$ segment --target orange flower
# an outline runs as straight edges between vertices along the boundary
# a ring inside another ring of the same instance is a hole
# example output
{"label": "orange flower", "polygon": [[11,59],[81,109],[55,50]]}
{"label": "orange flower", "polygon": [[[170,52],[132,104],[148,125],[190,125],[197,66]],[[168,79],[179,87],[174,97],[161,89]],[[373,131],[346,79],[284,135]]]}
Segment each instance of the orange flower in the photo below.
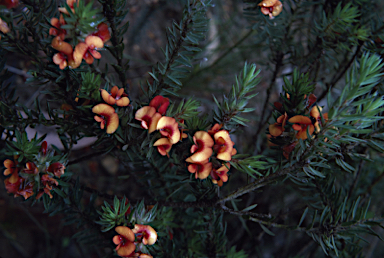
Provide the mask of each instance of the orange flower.
{"label": "orange flower", "polygon": [[101,122],[100,126],[103,130],[106,124],[106,131],[109,135],[110,134],[114,133],[117,129],[119,125],[119,118],[117,112],[116,114],[114,108],[106,104],[98,104],[92,108],[92,112],[97,114],[101,116],[94,116],[94,118],[97,122]]}
{"label": "orange flower", "polygon": [[[316,133],[320,132],[320,129],[319,122],[321,122],[321,117],[320,113],[322,110],[322,108],[318,106],[314,106],[311,110],[309,115],[316,119],[316,121],[314,125],[315,129],[316,129]],[[323,113],[325,114],[322,114],[325,121],[329,120],[328,119],[328,113]]]}
{"label": "orange flower", "polygon": [[161,138],[152,145],[157,147],[159,153],[164,156],[167,155],[169,158],[169,153],[172,147],[172,143],[170,142],[168,138]]}
{"label": "orange flower", "polygon": [[25,182],[23,178],[22,182],[21,186],[20,186],[18,191],[16,192],[15,197],[19,196],[23,196],[25,200],[32,196],[34,194],[33,190],[34,184],[34,182],[30,182],[26,183]]}
{"label": "orange flower", "polygon": [[19,188],[21,184],[24,180],[24,179],[18,176],[18,173],[12,173],[11,177],[5,179],[4,181],[5,187],[8,193],[10,193],[15,194],[15,198],[17,196],[16,194],[19,189]]}
{"label": "orange flower", "polygon": [[51,187],[54,185],[58,186],[58,181],[54,179],[47,174],[44,174],[41,178],[41,182],[44,187],[44,189],[39,192],[36,197],[36,199],[38,199],[45,193],[52,199],[53,197],[50,191],[54,188]]}
{"label": "orange flower", "polygon": [[136,248],[135,244],[133,243],[135,240],[135,236],[133,232],[130,228],[123,226],[119,226],[115,228],[115,231],[120,235],[116,235],[113,237],[113,241],[117,246],[115,250],[117,251],[117,255],[121,256],[122,257],[129,257],[129,255],[133,254]]}
{"label": "orange flower", "polygon": [[281,135],[285,129],[284,129],[286,122],[286,121],[288,117],[287,113],[284,114],[277,118],[277,123],[276,123],[269,125],[269,131],[272,136],[276,137]]}
{"label": "orange flower", "polygon": [[92,64],[94,60],[94,58],[99,59],[101,58],[101,54],[94,49],[101,48],[104,46],[103,42],[101,38],[97,36],[90,35],[85,38],[85,42],[81,42],[77,44],[73,53],[73,62],[69,64],[72,69],[79,67],[83,59],[85,60],[87,64]]}
{"label": "orange flower", "polygon": [[0,31],[5,34],[9,33],[10,31],[10,30],[6,22],[4,22],[0,17]]}
{"label": "orange flower", "polygon": [[109,104],[112,105],[116,104],[116,105],[121,107],[129,105],[130,101],[126,94],[124,93],[124,89],[122,88],[120,89],[116,86],[114,86],[111,90],[111,94],[109,94],[106,90],[102,89],[101,90],[101,95],[104,101]]}
{"label": "orange flower", "polygon": [[135,119],[141,121],[141,124],[142,128],[150,130],[149,131],[149,133],[151,133],[156,130],[157,124],[161,117],[161,114],[157,113],[155,107],[145,106],[135,112]]}
{"label": "orange flower", "polygon": [[223,125],[221,124],[216,123],[209,131],[208,129],[208,134],[212,136],[216,133],[221,129]]}
{"label": "orange flower", "polygon": [[56,18],[51,18],[51,22],[50,20],[52,26],[54,26],[49,29],[49,35],[58,36],[59,36],[61,40],[64,40],[66,34],[66,30],[65,29],[61,29],[61,25],[65,25],[65,20],[64,20],[62,15],[60,15],[60,20]]}
{"label": "orange flower", "polygon": [[136,225],[132,231],[140,241],[141,238],[142,243],[145,245],[152,245],[156,242],[157,238],[157,233],[151,226],[147,225],[134,224]]}
{"label": "orange flower", "polygon": [[193,163],[188,166],[188,171],[191,173],[195,173],[195,178],[204,179],[208,177],[212,169],[212,163],[207,161],[209,160],[207,159],[200,162],[196,162],[191,159],[191,157],[190,157],[186,159],[186,162]]}
{"label": "orange flower", "polygon": [[214,134],[215,144],[213,147],[217,154],[217,158],[221,160],[230,161],[232,156],[237,152],[233,149],[234,143],[231,139],[229,134],[227,130],[222,130]]}
{"label": "orange flower", "polygon": [[37,166],[32,162],[28,162],[26,163],[26,167],[23,171],[24,173],[37,175],[39,172],[39,170]]}
{"label": "orange flower", "polygon": [[193,139],[195,144],[190,149],[191,153],[195,153],[188,159],[190,159],[194,162],[201,162],[210,158],[213,152],[212,147],[214,144],[214,142],[212,138],[207,132],[203,131],[199,131],[194,134]]}
{"label": "orange flower", "polygon": [[300,115],[296,115],[288,120],[288,122],[293,123],[292,128],[297,131],[298,131],[295,138],[304,140],[307,139],[307,127],[311,136],[314,131],[314,127],[310,118],[305,116]]}
{"label": "orange flower", "polygon": [[158,121],[156,129],[160,131],[160,132],[163,136],[168,138],[171,143],[173,144],[177,143],[180,139],[180,131],[178,128],[178,124],[174,118],[163,116]]}
{"label": "orange flower", "polygon": [[[73,13],[75,12],[74,7],[74,3],[78,0],[67,0],[66,2],[67,4],[70,8]],[[57,9],[59,10],[59,11],[65,14],[69,15],[69,13],[65,7],[61,7]]]}
{"label": "orange flower", "polygon": [[212,181],[214,184],[218,184],[220,187],[224,184],[223,183],[228,181],[228,177],[227,172],[229,171],[230,165],[231,164],[227,163],[228,168],[224,165],[223,165],[218,169],[213,169],[210,174],[211,174],[212,180]]}
{"label": "orange flower", "polygon": [[68,64],[69,63],[73,63],[73,58],[72,54],[73,50],[72,46],[68,43],[62,40],[60,36],[58,36],[53,39],[51,44],[53,48],[61,52],[55,54],[53,57],[53,62],[58,65],[59,65],[60,69],[64,69]]}
{"label": "orange flower", "polygon": [[104,44],[106,42],[111,38],[108,26],[106,23],[100,23],[98,26],[98,31],[93,33],[92,35],[100,37],[102,40]]}
{"label": "orange flower", "polygon": [[6,159],[3,163],[6,169],[3,173],[5,176],[12,174],[17,173],[17,162],[11,161],[10,159]]}
{"label": "orange flower", "polygon": [[163,96],[159,95],[155,97],[150,101],[149,106],[156,108],[156,111],[162,115],[166,115],[165,114],[170,103],[168,98],[164,98]]}
{"label": "orange flower", "polygon": [[64,165],[58,162],[54,162],[56,163],[52,163],[48,168],[47,171],[53,173],[56,177],[60,178],[64,173],[65,167]]}
{"label": "orange flower", "polygon": [[283,6],[281,2],[277,0],[263,0],[260,4],[259,2],[259,6],[261,6],[261,12],[265,15],[269,15],[270,18],[273,19],[275,15],[276,16],[280,14],[283,8]]}

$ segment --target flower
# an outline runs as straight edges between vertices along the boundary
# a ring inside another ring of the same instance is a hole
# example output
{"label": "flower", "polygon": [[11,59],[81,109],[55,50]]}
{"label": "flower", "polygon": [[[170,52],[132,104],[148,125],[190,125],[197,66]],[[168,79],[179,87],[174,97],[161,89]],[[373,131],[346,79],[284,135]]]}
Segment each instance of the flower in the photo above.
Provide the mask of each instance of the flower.
{"label": "flower", "polygon": [[288,120],[288,122],[293,123],[292,128],[297,131],[298,131],[295,138],[304,140],[307,139],[307,127],[311,136],[314,131],[314,127],[310,118],[302,115],[296,115]]}
{"label": "flower", "polygon": [[58,65],[59,65],[60,69],[64,69],[68,64],[72,64],[74,63],[72,54],[73,50],[72,46],[68,43],[63,41],[61,37],[59,36],[58,36],[53,39],[51,43],[52,47],[60,52],[55,54],[53,57],[53,62]]}
{"label": "flower", "polygon": [[51,187],[54,185],[58,186],[58,181],[54,179],[47,174],[44,174],[41,178],[41,182],[44,187],[43,190],[42,190],[37,194],[36,199],[38,199],[45,193],[52,199],[53,197],[50,191],[54,188]]}
{"label": "flower", "polygon": [[169,158],[169,154],[168,153],[170,152],[172,145],[172,144],[168,138],[161,138],[152,145],[157,147],[159,153],[164,156],[167,155]]}
{"label": "flower", "polygon": [[39,170],[37,166],[32,162],[27,162],[26,164],[26,168],[22,171],[27,174],[32,174],[36,175],[39,174]]}
{"label": "flower", "polygon": [[90,35],[85,38],[85,42],[81,42],[77,44],[73,53],[73,63],[69,63],[72,69],[79,67],[83,59],[85,60],[87,64],[92,64],[94,60],[94,58],[99,59],[101,58],[101,54],[94,49],[101,48],[104,46],[103,42],[101,38],[97,36]]}
{"label": "flower", "polygon": [[221,129],[223,125],[221,124],[216,123],[209,131],[208,129],[208,134],[212,136],[216,133]]}
{"label": "flower", "polygon": [[191,159],[191,157],[190,157],[186,159],[186,162],[193,163],[188,166],[188,171],[191,173],[195,173],[195,178],[204,179],[208,177],[212,169],[212,163],[207,161],[209,160],[207,159],[200,162],[196,162]]}
{"label": "flower", "polygon": [[[318,106],[314,106],[311,110],[310,112],[310,116],[314,118],[315,118],[316,121],[314,125],[316,133],[320,132],[320,129],[319,122],[321,122],[321,117],[320,113],[322,110],[322,108]],[[327,121],[328,119],[328,113],[323,113],[325,114],[322,114],[324,120]]]}
{"label": "flower", "polygon": [[0,5],[5,5],[7,9],[13,8],[17,6],[19,3],[19,1],[17,0],[0,0]]}
{"label": "flower", "polygon": [[218,184],[221,187],[223,184],[223,182],[227,182],[228,181],[228,177],[227,172],[229,171],[230,165],[228,162],[225,167],[225,165],[223,165],[217,169],[213,169],[210,174],[211,174],[212,180],[212,181],[214,184]]}
{"label": "flower", "polygon": [[116,105],[121,107],[129,105],[130,101],[126,94],[124,93],[124,89],[122,88],[120,89],[116,86],[114,86],[111,90],[111,94],[109,94],[106,90],[102,89],[101,90],[101,95],[104,101],[109,104],[112,105],[116,104]]}
{"label": "flower", "polygon": [[280,14],[283,8],[283,6],[281,2],[277,0],[263,0],[260,4],[259,2],[259,6],[261,6],[261,12],[265,15],[269,15],[270,19],[273,19],[275,15],[276,16]]}
{"label": "flower", "polygon": [[269,132],[272,136],[276,137],[281,135],[285,129],[284,129],[286,122],[286,121],[288,117],[287,113],[284,114],[277,118],[277,123],[271,124],[269,127]]}
{"label": "flower", "polygon": [[5,34],[9,33],[10,31],[9,27],[8,27],[7,23],[0,18],[0,31]]}
{"label": "flower", "polygon": [[66,34],[66,30],[65,29],[61,29],[61,25],[65,25],[65,20],[64,20],[62,15],[60,15],[60,20],[56,18],[51,18],[51,22],[50,20],[52,26],[54,26],[49,29],[49,35],[58,36],[59,36],[61,40],[64,40]]}
{"label": "flower", "polygon": [[214,142],[212,138],[207,132],[203,131],[199,131],[194,134],[193,139],[195,144],[190,149],[191,153],[195,153],[188,159],[190,159],[194,162],[201,162],[210,158],[213,152],[212,147],[214,144]]}
{"label": "flower", "polygon": [[101,122],[100,126],[103,130],[106,124],[106,131],[109,135],[110,134],[114,133],[117,129],[119,125],[119,118],[117,112],[116,114],[114,108],[106,104],[98,104],[92,108],[92,112],[97,114],[101,116],[94,116],[94,118],[97,122]]}
{"label": "flower", "polygon": [[157,233],[151,226],[147,225],[145,225],[135,224],[135,226],[133,230],[131,231],[135,234],[138,239],[142,239],[141,240],[144,245],[152,245],[156,242],[157,238]]}
{"label": "flower", "polygon": [[48,167],[47,171],[53,173],[56,177],[60,178],[62,174],[63,175],[64,174],[65,166],[59,162],[55,162],[53,163]]}
{"label": "flower", "polygon": [[113,241],[117,246],[115,250],[117,251],[117,255],[121,256],[122,257],[127,257],[133,253],[135,253],[134,252],[136,248],[135,244],[133,242],[135,241],[135,237],[134,233],[130,228],[123,226],[119,226],[115,228],[115,231],[120,235],[116,235],[113,237]]}
{"label": "flower", "polygon": [[18,176],[18,173],[12,173],[11,177],[5,179],[4,181],[5,187],[8,193],[9,193],[15,194],[15,198],[17,196],[16,194],[18,191],[21,184],[24,179]]}
{"label": "flower", "polygon": [[[71,9],[72,13],[75,13],[74,7],[74,3],[78,0],[67,0],[66,2],[70,9]],[[58,8],[59,11],[67,15],[69,15],[69,14],[68,10],[64,7],[62,7]]]}
{"label": "flower", "polygon": [[236,154],[236,150],[233,148],[234,144],[231,139],[229,133],[225,130],[221,130],[214,134],[215,146],[214,144],[213,148],[217,154],[217,158],[221,160],[230,161],[232,156]]}
{"label": "flower", "polygon": [[106,42],[111,38],[108,26],[106,23],[101,23],[96,27],[98,27],[98,31],[93,33],[92,35],[100,37],[102,40],[104,44]]}
{"label": "flower", "polygon": [[19,196],[23,196],[25,200],[32,196],[34,194],[33,190],[34,184],[34,182],[27,182],[23,179],[21,182],[21,184],[18,191],[16,192],[15,197]]}
{"label": "flower", "polygon": [[151,133],[156,130],[158,122],[161,118],[161,114],[156,112],[156,108],[148,106],[145,106],[135,112],[135,119],[141,121],[141,124],[142,128],[150,130],[149,131],[149,133]]}
{"label": "flower", "polygon": [[47,143],[46,141],[43,141],[40,148],[39,152],[41,152],[43,156],[46,156],[47,152],[47,146],[48,148]]}
{"label": "flower", "polygon": [[6,169],[7,170],[4,170],[3,174],[6,176],[12,174],[17,173],[17,161],[13,161],[9,159],[6,159],[3,163]]}
{"label": "flower", "polygon": [[165,114],[170,103],[168,98],[164,98],[163,96],[159,95],[155,97],[150,101],[149,106],[154,107],[158,113],[162,114],[160,115],[165,115]]}
{"label": "flower", "polygon": [[163,116],[158,121],[156,129],[159,130],[162,135],[168,138],[171,143],[173,144],[177,143],[180,139],[180,131],[178,128],[178,124],[174,118]]}

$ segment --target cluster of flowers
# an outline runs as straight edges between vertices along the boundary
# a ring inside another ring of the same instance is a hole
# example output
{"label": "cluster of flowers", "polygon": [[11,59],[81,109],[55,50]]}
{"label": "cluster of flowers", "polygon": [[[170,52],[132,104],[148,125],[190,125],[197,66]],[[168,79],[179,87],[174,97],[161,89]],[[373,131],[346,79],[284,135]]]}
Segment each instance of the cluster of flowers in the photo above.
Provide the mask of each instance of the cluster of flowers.
{"label": "cluster of flowers", "polygon": [[153,245],[157,240],[157,233],[151,226],[147,225],[142,225],[136,224],[133,229],[125,226],[119,226],[114,229],[120,235],[115,235],[113,238],[113,242],[117,245],[116,250],[118,256],[125,257],[152,258],[152,255],[145,254],[140,251],[136,252],[136,246],[141,243],[145,245]]}
{"label": "cluster of flowers", "polygon": [[[17,156],[14,157],[14,161],[8,159],[3,162],[6,169],[4,172],[4,176],[12,175],[4,180],[5,186],[8,193],[14,194],[14,197],[23,196],[26,200],[37,192],[36,199],[39,199],[45,192],[51,198],[53,197],[50,191],[56,186],[58,186],[58,181],[52,177],[60,178],[64,174],[65,166],[57,161],[49,165],[49,158],[53,156],[53,152],[47,152],[47,144],[45,140],[41,145],[41,149],[37,157],[37,165],[33,162],[28,162],[25,164],[25,168],[21,169],[17,160]],[[39,185],[41,189],[37,189]]]}
{"label": "cluster of flowers", "polygon": [[211,175],[213,183],[222,186],[224,182],[228,182],[228,177],[227,173],[231,165],[225,161],[231,161],[233,155],[235,155],[237,151],[234,147],[234,143],[231,139],[227,130],[220,130],[222,126],[216,123],[208,132],[202,131],[198,131],[193,135],[194,144],[191,148],[190,151],[192,155],[186,159],[186,162],[191,163],[188,167],[188,171],[191,173],[195,173],[195,178],[204,179]]}
{"label": "cluster of flowers", "polygon": [[272,19],[276,16],[280,14],[282,11],[283,7],[282,3],[278,0],[263,0],[260,4],[259,2],[259,6],[261,6],[261,12],[265,15],[269,15],[270,19]]}
{"label": "cluster of flowers", "polygon": [[150,101],[149,106],[145,106],[139,109],[135,114],[135,119],[142,122],[141,123],[142,128],[148,129],[149,134],[157,130],[161,133],[162,137],[153,144],[153,146],[157,147],[159,153],[164,156],[167,155],[169,158],[169,153],[172,147],[172,145],[187,137],[187,135],[182,132],[179,127],[179,123],[184,123],[183,119],[177,122],[175,118],[164,116],[170,103],[168,98],[164,98],[163,96],[159,95],[154,98]]}
{"label": "cluster of flowers", "polygon": [[[53,56],[53,62],[58,65],[61,70],[68,66],[73,69],[79,67],[83,59],[89,64],[92,64],[95,58],[100,60],[101,54],[95,50],[103,47],[105,42],[110,39],[110,34],[107,23],[100,23],[95,29],[96,31],[85,37],[84,42],[79,42],[73,49],[73,46],[67,42],[64,41],[67,31],[60,26],[66,25],[66,20],[69,16],[67,9],[62,7],[63,8],[58,8],[61,13],[59,19],[55,18],[51,18],[51,24],[53,27],[49,29],[49,34],[55,36],[51,43],[53,48],[60,51]],[[67,4],[73,13],[75,12],[74,5],[77,0],[67,0]]]}
{"label": "cluster of flowers", "polygon": [[[311,136],[315,132],[317,133],[320,132],[321,115],[326,122],[328,119],[328,113],[320,114],[322,108],[316,105],[313,106],[309,112],[309,116],[302,115],[298,115],[290,116],[283,110],[283,106],[280,102],[275,102],[274,105],[279,112],[285,114],[278,117],[275,123],[269,125],[269,133],[268,138],[274,138],[287,136],[283,133],[287,131],[288,136],[291,127],[296,132],[295,136],[296,140],[288,144],[283,146],[283,155],[288,159],[290,153],[298,143],[298,139],[306,140],[308,137],[307,130]],[[308,98],[307,105],[307,110],[316,102],[317,98],[314,94],[310,94]],[[289,94],[287,94],[287,98],[289,99]],[[270,144],[276,146],[276,144]],[[306,97],[304,95],[304,100]]]}
{"label": "cluster of flowers", "polygon": [[107,104],[102,103],[97,105],[92,108],[92,112],[98,114],[93,117],[96,121],[101,123],[100,126],[103,130],[106,126],[106,133],[110,134],[114,133],[117,129],[119,125],[119,119],[118,115],[115,111],[115,108],[111,107],[114,105],[121,107],[128,106],[130,102],[127,94],[125,93],[123,88],[119,89],[116,85],[111,89],[111,93],[109,93],[105,90],[101,88],[101,95],[103,99]]}
{"label": "cluster of flowers", "polygon": [[[0,6],[3,5],[8,9],[16,7],[19,3],[19,1],[17,0],[0,0]],[[3,20],[0,17],[0,31],[5,34],[6,34],[10,32],[10,30],[7,23]],[[0,41],[1,39],[1,34],[0,36]]]}

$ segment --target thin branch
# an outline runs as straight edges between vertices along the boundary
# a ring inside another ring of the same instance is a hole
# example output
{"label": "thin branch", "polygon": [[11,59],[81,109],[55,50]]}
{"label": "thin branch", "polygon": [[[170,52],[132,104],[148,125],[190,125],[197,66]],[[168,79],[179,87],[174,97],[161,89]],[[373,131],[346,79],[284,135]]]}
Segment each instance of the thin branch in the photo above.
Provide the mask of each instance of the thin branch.
{"label": "thin branch", "polygon": [[98,156],[105,154],[105,151],[98,151],[100,152],[95,152],[81,157],[68,162],[67,166],[71,165],[87,160],[92,158]]}

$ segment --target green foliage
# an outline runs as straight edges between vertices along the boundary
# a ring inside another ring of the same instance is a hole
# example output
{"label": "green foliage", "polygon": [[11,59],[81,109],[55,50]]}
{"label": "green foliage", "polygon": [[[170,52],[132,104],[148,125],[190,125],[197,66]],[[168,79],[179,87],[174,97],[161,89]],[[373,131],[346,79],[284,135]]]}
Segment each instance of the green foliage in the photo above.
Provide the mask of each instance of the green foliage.
{"label": "green foliage", "polygon": [[217,107],[215,113],[214,120],[221,124],[223,124],[225,128],[231,130],[237,125],[241,125],[246,126],[246,123],[250,121],[240,116],[241,113],[245,113],[254,111],[254,108],[248,108],[246,107],[249,101],[258,94],[253,92],[260,81],[260,78],[257,78],[261,70],[256,71],[256,64],[248,64],[246,63],[240,75],[236,79],[236,84],[232,86],[231,90],[228,96],[223,95],[223,102],[221,103],[214,97]]}

